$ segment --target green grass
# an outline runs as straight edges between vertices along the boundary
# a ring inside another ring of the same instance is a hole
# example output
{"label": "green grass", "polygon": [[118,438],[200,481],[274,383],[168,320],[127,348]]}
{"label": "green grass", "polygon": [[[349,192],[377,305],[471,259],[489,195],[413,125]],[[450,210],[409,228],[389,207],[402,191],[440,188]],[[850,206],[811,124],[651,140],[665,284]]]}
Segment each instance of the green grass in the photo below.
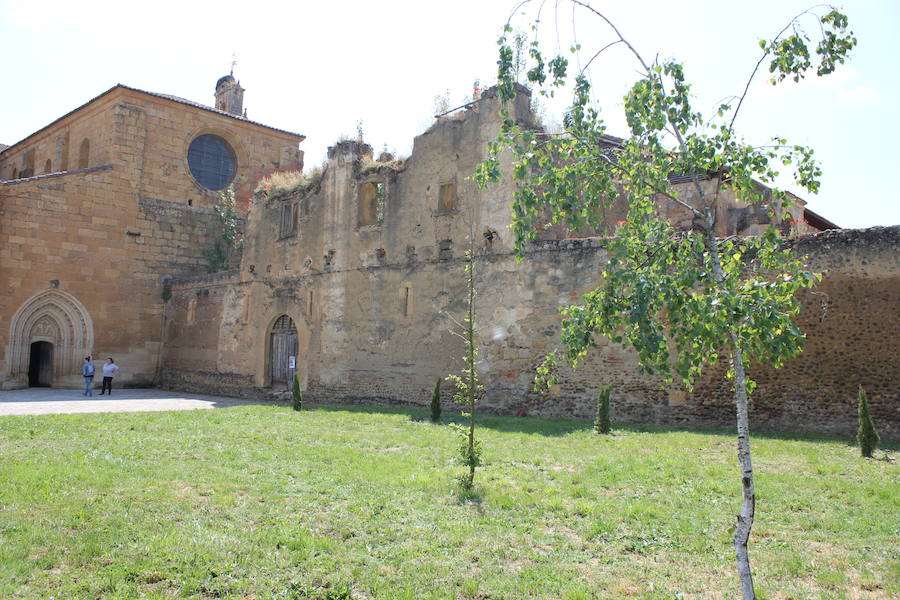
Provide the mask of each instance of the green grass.
{"label": "green grass", "polygon": [[[587,422],[489,417],[479,421],[486,465],[477,473],[475,493],[461,497],[452,482],[463,471],[454,461],[457,440],[447,426],[429,423],[426,412],[327,408],[296,413],[284,406],[254,406],[212,411],[0,417],[0,598],[407,598],[737,598],[730,533],[740,504],[734,438],[728,433],[616,428],[614,436],[595,436]],[[757,437],[753,439],[759,506],[751,550],[760,598],[887,598],[900,596],[900,482],[893,451],[877,451],[882,460],[864,460],[845,441],[823,438]]]}

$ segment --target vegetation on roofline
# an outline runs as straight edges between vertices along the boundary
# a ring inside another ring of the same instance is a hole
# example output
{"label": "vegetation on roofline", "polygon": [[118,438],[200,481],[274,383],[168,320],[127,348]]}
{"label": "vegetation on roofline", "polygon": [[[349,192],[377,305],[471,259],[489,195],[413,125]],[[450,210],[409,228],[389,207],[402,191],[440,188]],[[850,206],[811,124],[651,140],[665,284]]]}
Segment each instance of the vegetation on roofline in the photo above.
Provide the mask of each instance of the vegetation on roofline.
{"label": "vegetation on roofline", "polygon": [[303,173],[299,171],[287,171],[275,172],[265,177],[259,181],[255,190],[256,195],[262,194],[268,200],[295,194],[304,195],[319,188],[325,171],[325,167],[320,166],[313,169],[308,173]]}
{"label": "vegetation on roofline", "polygon": [[360,168],[359,173],[360,177],[366,177],[375,174],[385,174],[402,170],[405,165],[405,159],[393,159],[393,160],[382,162],[375,162],[366,164]]}

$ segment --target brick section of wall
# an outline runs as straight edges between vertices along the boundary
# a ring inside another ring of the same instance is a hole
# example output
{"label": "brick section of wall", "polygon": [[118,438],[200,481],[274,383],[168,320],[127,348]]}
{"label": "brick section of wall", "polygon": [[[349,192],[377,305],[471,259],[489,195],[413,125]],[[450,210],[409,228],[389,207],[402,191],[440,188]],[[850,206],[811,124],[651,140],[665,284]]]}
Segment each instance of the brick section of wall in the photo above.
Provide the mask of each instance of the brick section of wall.
{"label": "brick section of wall", "polygon": [[253,377],[244,375],[206,372],[166,367],[161,370],[160,382],[163,389],[177,390],[186,392],[219,395],[242,398],[256,398],[265,397],[268,390],[253,388]]}

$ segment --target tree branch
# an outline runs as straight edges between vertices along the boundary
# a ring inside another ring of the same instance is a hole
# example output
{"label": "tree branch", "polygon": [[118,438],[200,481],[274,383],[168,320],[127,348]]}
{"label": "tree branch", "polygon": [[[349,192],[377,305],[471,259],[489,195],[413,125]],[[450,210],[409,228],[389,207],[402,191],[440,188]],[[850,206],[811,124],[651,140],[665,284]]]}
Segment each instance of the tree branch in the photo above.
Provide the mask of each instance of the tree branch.
{"label": "tree branch", "polygon": [[[771,46],[766,49],[755,66],[748,79],[735,109],[731,120],[728,127],[729,130],[733,129],[734,123],[744,100],[748,94],[749,88],[760,67],[766,58],[771,52]],[[815,9],[829,6],[824,4],[820,4],[807,9],[793,17],[788,23],[772,40],[773,43],[778,40],[799,18],[808,13],[810,13]]]}
{"label": "tree branch", "polygon": [[593,13],[604,21],[615,33],[618,37],[620,42],[625,44],[627,47],[640,63],[646,72],[650,72],[650,69],[639,53],[637,51],[622,35],[613,23],[604,15],[582,0],[571,0],[573,3],[582,7]]}
{"label": "tree branch", "polygon": [[609,43],[604,46],[594,54],[584,67],[580,70],[580,74],[584,74],[584,73],[593,61],[603,52],[607,49],[615,45],[624,42],[620,39]]}
{"label": "tree branch", "polygon": [[[694,216],[699,217],[704,215],[694,207],[673,195],[667,191],[646,180],[641,179],[638,181],[651,188],[654,192],[663,196],[689,210]],[[595,153],[590,145],[588,144],[576,134],[568,130],[566,131],[580,143],[591,151],[594,156],[607,162],[612,167],[621,172],[626,170],[606,155],[602,153]]]}

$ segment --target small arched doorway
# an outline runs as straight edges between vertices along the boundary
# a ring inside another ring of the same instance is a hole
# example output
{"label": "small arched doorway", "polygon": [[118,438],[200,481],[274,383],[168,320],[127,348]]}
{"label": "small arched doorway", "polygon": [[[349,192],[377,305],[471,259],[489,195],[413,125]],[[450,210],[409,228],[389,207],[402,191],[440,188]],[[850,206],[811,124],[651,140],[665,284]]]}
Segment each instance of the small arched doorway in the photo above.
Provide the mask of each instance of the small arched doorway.
{"label": "small arched doorway", "polygon": [[293,376],[296,369],[298,346],[297,330],[293,321],[288,315],[282,315],[275,322],[272,328],[270,339],[270,381],[273,388],[287,388]]}
{"label": "small arched doorway", "polygon": [[30,350],[28,372],[28,383],[29,387],[50,387],[52,383],[53,367],[53,344],[46,341],[37,341],[30,344]]}

